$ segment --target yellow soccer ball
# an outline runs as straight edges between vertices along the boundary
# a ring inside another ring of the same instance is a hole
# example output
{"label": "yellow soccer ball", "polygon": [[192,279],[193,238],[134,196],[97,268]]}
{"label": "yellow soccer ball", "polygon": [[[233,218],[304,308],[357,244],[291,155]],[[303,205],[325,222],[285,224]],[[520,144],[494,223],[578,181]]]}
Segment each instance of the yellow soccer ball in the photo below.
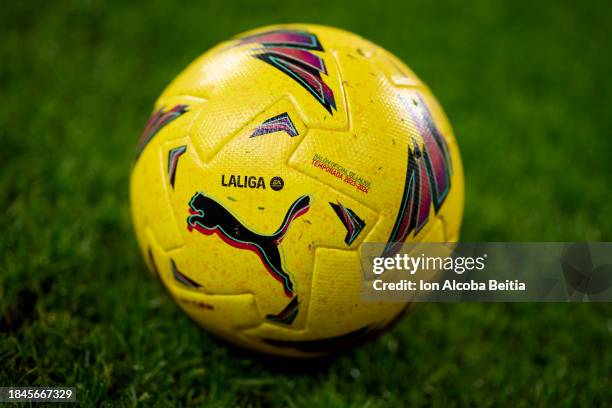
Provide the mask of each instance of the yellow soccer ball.
{"label": "yellow soccer ball", "polygon": [[324,355],[380,332],[399,316],[407,304],[361,301],[360,251],[364,242],[386,243],[385,255],[396,253],[404,242],[450,242],[458,239],[463,209],[464,184],[459,150],[446,116],[428,88],[406,65],[384,49],[356,35],[335,28],[302,24],[265,27],[242,34],[211,49],[193,62],[163,91],[139,140],[137,158],[132,172],[130,193],[132,216],[138,242],[150,270],[158,277],[179,306],[198,323],[211,332],[238,345],[266,353],[302,357]]}

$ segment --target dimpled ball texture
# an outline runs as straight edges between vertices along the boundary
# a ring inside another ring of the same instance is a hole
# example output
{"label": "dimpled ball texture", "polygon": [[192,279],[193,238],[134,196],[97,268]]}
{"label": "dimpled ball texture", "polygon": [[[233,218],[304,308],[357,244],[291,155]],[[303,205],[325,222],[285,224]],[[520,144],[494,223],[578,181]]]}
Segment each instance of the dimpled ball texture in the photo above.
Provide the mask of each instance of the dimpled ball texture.
{"label": "dimpled ball texture", "polygon": [[145,262],[183,311],[205,329],[235,344],[261,352],[296,357],[319,356],[343,349],[380,332],[399,317],[409,304],[393,302],[366,302],[361,299],[361,254],[364,242],[384,243],[384,255],[393,255],[409,242],[455,242],[458,238],[463,210],[464,185],[460,155],[450,124],[430,90],[405,64],[384,49],[352,33],[329,27],[302,24],[265,27],[239,35],[204,53],[175,78],[158,99],[138,143],[136,159],[131,176],[130,196],[133,224]]}

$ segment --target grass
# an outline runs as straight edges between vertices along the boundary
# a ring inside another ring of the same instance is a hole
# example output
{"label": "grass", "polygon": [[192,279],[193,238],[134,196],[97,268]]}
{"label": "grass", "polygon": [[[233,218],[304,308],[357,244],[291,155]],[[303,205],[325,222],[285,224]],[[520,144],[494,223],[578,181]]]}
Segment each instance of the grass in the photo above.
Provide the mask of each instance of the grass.
{"label": "grass", "polygon": [[514,405],[608,405],[612,400],[612,307],[608,304],[425,304],[380,339],[325,362],[299,364],[265,360],[219,343],[193,324],[169,300],[161,287],[147,276],[132,233],[128,208],[128,178],[136,140],[157,95],[174,75],[204,50],[238,32],[270,23],[304,21],[333,25],[354,31],[386,47],[408,63],[433,89],[452,121],[461,146],[466,172],[466,207],[462,237],[466,241],[501,240],[529,241],[612,240],[610,108],[611,104],[609,4],[602,2],[487,2],[403,2],[355,0],[349,5],[319,1],[294,5],[278,2],[129,3],[73,0],[61,2],[8,2],[0,13],[0,164],[0,385],[74,385],[84,406],[172,405],[330,407],[432,405]]}

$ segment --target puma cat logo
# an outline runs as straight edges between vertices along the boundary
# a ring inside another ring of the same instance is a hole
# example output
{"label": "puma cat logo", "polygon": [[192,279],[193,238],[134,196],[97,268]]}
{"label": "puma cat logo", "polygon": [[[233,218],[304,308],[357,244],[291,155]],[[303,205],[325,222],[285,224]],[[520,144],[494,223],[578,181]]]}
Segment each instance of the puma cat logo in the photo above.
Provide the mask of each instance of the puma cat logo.
{"label": "puma cat logo", "polygon": [[228,244],[237,248],[252,250],[257,254],[268,271],[273,277],[283,284],[285,294],[289,297],[294,297],[293,282],[283,268],[279,246],[293,220],[307,212],[310,205],[310,197],[306,195],[299,197],[289,208],[280,227],[271,235],[260,234],[253,231],[242,223],[235,215],[218,202],[201,192],[197,192],[191,199],[189,205],[191,214],[187,219],[187,227],[190,232],[194,229],[205,235],[216,233]]}

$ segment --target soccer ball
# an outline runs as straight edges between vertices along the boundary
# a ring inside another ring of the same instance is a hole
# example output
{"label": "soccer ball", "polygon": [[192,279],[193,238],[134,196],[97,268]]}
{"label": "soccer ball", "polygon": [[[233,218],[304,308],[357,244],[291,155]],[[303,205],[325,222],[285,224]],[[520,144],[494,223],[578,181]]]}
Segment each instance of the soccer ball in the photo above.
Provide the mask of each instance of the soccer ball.
{"label": "soccer ball", "polygon": [[188,66],[161,94],[138,142],[137,158],[132,172],[130,193],[132,216],[139,245],[150,270],[158,277],[179,306],[200,325],[219,336],[241,346],[267,353],[301,357],[327,354],[381,332],[408,306],[402,303],[361,301],[360,251],[364,242],[386,243],[384,255],[394,255],[405,242],[450,242],[458,239],[463,207],[463,174],[458,148],[448,121],[430,90],[406,65],[384,49],[356,35],[334,28],[302,24],[266,27],[242,34],[211,49]]}

